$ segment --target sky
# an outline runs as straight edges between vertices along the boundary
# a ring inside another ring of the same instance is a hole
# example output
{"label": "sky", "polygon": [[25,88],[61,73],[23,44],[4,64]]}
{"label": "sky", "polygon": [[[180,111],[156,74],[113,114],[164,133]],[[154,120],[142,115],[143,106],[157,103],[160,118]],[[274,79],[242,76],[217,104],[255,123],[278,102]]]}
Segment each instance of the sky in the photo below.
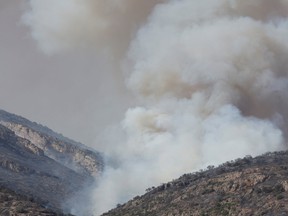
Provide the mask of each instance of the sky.
{"label": "sky", "polygon": [[0,2],[0,71],[1,75],[0,84],[0,108],[27,118],[32,121],[42,124],[68,137],[84,143],[91,146],[95,141],[97,134],[101,133],[104,125],[108,126],[120,121],[123,117],[126,109],[132,102],[131,95],[126,89],[121,70],[116,76],[110,72],[116,70],[109,63],[108,57],[99,56],[95,51],[90,51],[86,49],[85,52],[80,50],[63,53],[56,55],[47,55],[41,51],[32,37],[30,29],[22,23],[22,17],[27,9],[27,1],[11,0]]}

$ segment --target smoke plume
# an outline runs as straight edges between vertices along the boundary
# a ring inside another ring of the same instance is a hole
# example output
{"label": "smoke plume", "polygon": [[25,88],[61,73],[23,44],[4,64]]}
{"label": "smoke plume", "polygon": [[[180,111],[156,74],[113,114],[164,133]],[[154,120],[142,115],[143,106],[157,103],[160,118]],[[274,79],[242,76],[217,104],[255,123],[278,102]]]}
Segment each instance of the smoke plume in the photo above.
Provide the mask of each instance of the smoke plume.
{"label": "smoke plume", "polygon": [[155,4],[161,0],[138,1],[130,0],[71,0],[61,0],[61,2],[54,0],[29,0],[30,11],[24,15],[23,19],[25,23],[31,27],[33,37],[38,43],[41,49],[47,54],[51,54],[66,50],[72,50],[80,47],[86,49],[91,46],[95,49],[105,49],[110,52],[113,50],[114,54],[122,54],[127,47],[134,33],[140,24],[145,21],[147,15]]}
{"label": "smoke plume", "polygon": [[193,171],[211,164],[216,164],[247,155],[254,156],[265,152],[286,149],[285,140],[287,136],[288,48],[288,2],[283,0],[200,0],[171,0],[161,1],[107,0],[103,1],[83,0],[68,0],[62,1],[30,0],[31,10],[26,16],[26,21],[31,27],[33,36],[46,53],[52,53],[89,44],[95,46],[98,50],[107,48],[126,57],[124,61],[128,87],[139,101],[139,107],[129,108],[121,125],[107,129],[106,137],[94,147],[106,153],[106,170],[98,181],[91,198],[93,205],[81,212],[76,209],[72,210],[78,215],[92,213],[97,215],[138,194],[144,192],[146,188],[168,181],[184,173]]}

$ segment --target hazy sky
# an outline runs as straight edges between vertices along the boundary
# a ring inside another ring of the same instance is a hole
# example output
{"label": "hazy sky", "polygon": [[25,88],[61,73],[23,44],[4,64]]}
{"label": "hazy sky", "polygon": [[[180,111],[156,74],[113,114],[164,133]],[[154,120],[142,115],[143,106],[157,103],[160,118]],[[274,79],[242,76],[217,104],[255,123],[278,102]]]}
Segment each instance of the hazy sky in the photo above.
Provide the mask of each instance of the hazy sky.
{"label": "hazy sky", "polygon": [[[21,22],[21,18],[24,12],[26,6],[24,1],[14,0],[0,1],[0,71],[1,75],[0,84],[0,108],[23,116],[31,120],[47,126],[69,137],[90,145],[94,142],[95,138],[105,126],[118,121],[123,118],[125,111],[128,106],[128,102],[123,81],[119,82],[111,72],[115,70],[107,61],[104,57],[97,56],[96,52],[87,50],[82,52],[81,50],[48,56],[41,52],[37,46],[36,41],[32,39],[29,28]],[[120,71],[117,76],[122,77],[122,73]]]}

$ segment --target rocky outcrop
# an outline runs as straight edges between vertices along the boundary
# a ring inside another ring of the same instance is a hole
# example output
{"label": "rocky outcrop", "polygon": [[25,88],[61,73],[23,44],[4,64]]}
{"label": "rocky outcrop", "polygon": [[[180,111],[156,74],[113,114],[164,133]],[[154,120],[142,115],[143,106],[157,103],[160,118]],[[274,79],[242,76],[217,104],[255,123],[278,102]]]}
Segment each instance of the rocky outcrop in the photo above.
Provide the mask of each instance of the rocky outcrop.
{"label": "rocky outcrop", "polygon": [[288,152],[278,152],[276,153],[270,153],[254,158],[248,157],[230,162],[228,162],[216,168],[210,167],[206,171],[198,172],[191,174],[186,174],[176,180],[163,184],[160,186],[147,189],[148,193],[140,197],[136,197],[124,205],[120,205],[115,209],[103,214],[103,216],[133,216],[131,215],[144,216],[154,215],[161,216],[186,216],[195,215],[199,216],[210,215],[214,216],[223,215],[281,215],[288,215],[288,208],[287,204],[288,200]]}
{"label": "rocky outcrop", "polygon": [[[35,201],[37,205],[42,206],[41,215],[58,215],[58,213],[45,214],[45,209],[53,209],[54,212],[69,212],[69,206],[63,205],[79,192],[88,185],[93,183],[101,173],[103,169],[103,161],[100,153],[86,147],[82,144],[71,140],[60,135],[45,127],[18,116],[0,110],[0,188],[10,190],[21,196],[32,197]],[[32,212],[34,204],[28,203],[22,205],[22,200],[18,203],[13,201],[6,202],[7,206],[1,206],[2,199],[0,194],[0,215],[9,215],[9,211],[13,215],[26,215],[13,213],[18,204],[26,212]],[[39,215],[30,213],[27,215]]]}
{"label": "rocky outcrop", "polygon": [[22,117],[0,110],[0,124],[4,126],[14,132],[16,136],[20,137],[31,142],[22,143],[27,149],[34,153],[39,155],[43,154],[77,172],[93,176],[97,176],[103,169],[103,161],[100,153],[87,148],[82,144],[71,140],[62,136],[43,126],[36,123],[33,123],[26,119]]}

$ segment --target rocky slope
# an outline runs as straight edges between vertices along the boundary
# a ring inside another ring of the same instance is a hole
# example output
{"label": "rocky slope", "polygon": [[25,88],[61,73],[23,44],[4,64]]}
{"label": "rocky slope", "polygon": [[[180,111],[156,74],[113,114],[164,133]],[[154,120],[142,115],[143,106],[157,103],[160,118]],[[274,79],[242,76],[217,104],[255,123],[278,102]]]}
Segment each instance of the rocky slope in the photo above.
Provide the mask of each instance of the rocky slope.
{"label": "rocky slope", "polygon": [[[64,137],[43,126],[39,125],[19,116],[0,110],[0,184],[1,188],[13,191],[18,194],[27,197],[31,197],[40,205],[44,208],[51,208],[56,211],[60,211],[64,210],[70,212],[63,205],[64,202],[79,191],[85,186],[93,182],[103,169],[103,162],[100,153],[94,151],[81,144]],[[0,212],[4,210],[0,205]]]}
{"label": "rocky slope", "polygon": [[45,207],[46,206],[41,205],[33,198],[18,194],[13,191],[6,188],[4,188],[0,186],[0,215],[3,216],[17,216],[28,216],[26,215],[33,216],[68,216],[71,214],[64,214],[59,211],[50,209]]}
{"label": "rocky slope", "polygon": [[78,172],[94,176],[98,174],[103,168],[103,163],[101,157],[99,153],[92,150],[80,143],[76,142],[61,135],[55,132],[48,128],[19,116],[9,113],[3,110],[0,110],[0,124],[13,131],[17,136],[25,139],[31,142],[25,146],[36,154],[43,154],[64,165]]}
{"label": "rocky slope", "polygon": [[248,157],[230,162],[228,162],[216,168],[210,167],[205,171],[184,175],[178,179],[154,188],[154,187],[147,189],[147,193],[141,197],[137,197],[125,204],[120,205],[102,216],[150,216],[184,216],[197,215],[202,216],[207,215],[238,215],[268,215],[272,216],[281,215],[288,215],[288,152],[279,152],[277,153],[270,153],[254,158]]}

